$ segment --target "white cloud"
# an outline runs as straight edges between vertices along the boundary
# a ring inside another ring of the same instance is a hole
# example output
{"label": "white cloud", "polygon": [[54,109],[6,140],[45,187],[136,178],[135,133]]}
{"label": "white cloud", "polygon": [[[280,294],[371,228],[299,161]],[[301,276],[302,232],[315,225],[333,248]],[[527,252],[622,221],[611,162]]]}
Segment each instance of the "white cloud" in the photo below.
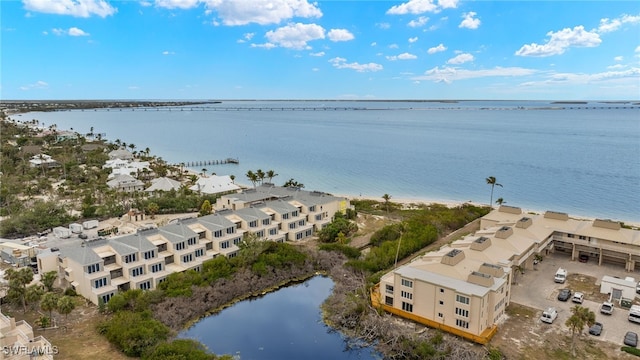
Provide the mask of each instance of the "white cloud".
{"label": "white cloud", "polygon": [[439,6],[443,9],[450,8],[457,8],[457,7],[459,0],[439,0],[438,2]]}
{"label": "white cloud", "polygon": [[634,16],[625,14],[615,19],[604,18],[600,20],[600,24],[597,31],[600,33],[605,33],[615,31],[619,29],[623,24],[636,24],[640,23],[640,15]]}
{"label": "white cloud", "polygon": [[33,89],[44,89],[48,88],[48,83],[47,83],[43,81],[38,81],[34,83],[26,85],[20,87],[21,90],[26,91]]}
{"label": "white cloud", "polygon": [[410,43],[416,43],[414,42],[418,41],[418,37],[411,37],[413,38],[409,38],[408,41]]}
{"label": "white cloud", "polygon": [[89,36],[90,34],[85,32],[82,30],[76,27],[72,27],[67,30],[59,28],[53,28],[52,31],[53,34],[59,36],[65,35],[74,36]]}
{"label": "white cloud", "polygon": [[224,25],[233,26],[243,25],[254,23],[262,25],[273,24],[277,24],[294,17],[311,18],[319,18],[323,15],[316,3],[310,3],[306,0],[201,0],[209,10],[216,10]]}
{"label": "white cloud", "polygon": [[636,47],[634,51],[636,54],[640,54],[640,46]]}
{"label": "white cloud", "polygon": [[377,42],[373,42],[369,45],[373,47],[377,46]]}
{"label": "white cloud", "polygon": [[314,24],[307,24],[297,23],[295,24],[291,24],[266,33],[265,36],[270,42],[280,47],[296,49],[304,49],[308,47],[307,42],[314,40],[323,39],[325,38],[325,30],[321,26]]}
{"label": "white cloud", "polygon": [[537,73],[537,70],[515,67],[506,68],[498,67],[491,69],[474,70],[460,69],[452,67],[446,67],[442,68],[436,67],[425,72],[424,75],[413,77],[412,80],[417,81],[423,80],[428,81],[451,83],[451,82],[455,81],[478,78],[491,77],[515,77],[531,75]]}
{"label": "white cloud", "polygon": [[342,41],[349,41],[354,39],[355,38],[353,34],[347,30],[345,29],[331,29],[328,33],[327,35],[329,39],[330,40],[335,42]]}
{"label": "white cloud", "polygon": [[314,53],[310,53],[309,55],[315,57],[321,57],[325,55],[325,52],[321,51],[321,52]]}
{"label": "white cloud", "polygon": [[462,53],[452,58],[447,61],[447,64],[461,64],[472,61],[474,60],[474,56],[468,53]]}
{"label": "white cloud", "polygon": [[113,7],[107,2],[103,0],[23,0],[24,6],[26,10],[45,13],[63,15],[69,15],[77,17],[89,17],[93,15],[104,17],[112,15],[116,13],[117,9]]}
{"label": "white cloud", "polygon": [[[433,12],[435,13],[440,11],[441,7],[440,7],[434,3],[434,0],[409,0],[408,2],[404,3],[394,6],[387,10],[386,14],[393,15],[418,14],[429,12]],[[445,4],[448,8],[453,3],[457,4],[457,1],[443,1],[439,4]]]}
{"label": "white cloud", "polygon": [[199,5],[200,0],[156,0],[155,3],[156,7],[171,9],[188,9],[196,7]]}
{"label": "white cloud", "polygon": [[523,84],[528,86],[543,85],[583,85],[588,84],[593,85],[596,83],[605,83],[623,80],[629,80],[635,83],[637,89],[637,83],[640,79],[640,68],[631,68],[623,71],[610,71],[592,74],[576,73],[555,73],[550,75],[542,81],[530,82]]}
{"label": "white cloud", "polygon": [[417,19],[411,20],[408,24],[409,27],[414,27],[414,28],[423,26],[428,22],[429,18],[424,16],[421,16]]}
{"label": "white cloud", "polygon": [[68,35],[71,36],[89,36],[90,34],[83,31],[83,30],[76,27],[71,27],[68,31]]}
{"label": "white cloud", "polygon": [[153,5],[152,3],[148,1],[143,0],[138,3],[143,7],[149,7]]}
{"label": "white cloud", "polygon": [[171,51],[164,51],[163,50],[162,55],[175,55],[175,52]]}
{"label": "white cloud", "polygon": [[601,42],[599,34],[594,31],[585,31],[583,26],[577,26],[572,29],[566,28],[557,32],[548,32],[547,34],[550,38],[546,44],[540,45],[536,43],[526,44],[521,47],[514,55],[525,56],[543,57],[562,54],[570,47],[597,47]]}
{"label": "white cloud", "polygon": [[358,72],[375,72],[380,71],[384,68],[382,65],[375,63],[360,64],[356,62],[351,63],[347,63],[345,58],[336,57],[328,61],[335,67],[339,69],[352,69]]}
{"label": "white cloud", "polygon": [[427,54],[433,54],[444,51],[447,49],[442,43],[438,45],[439,46],[429,48],[427,52],[429,53]]}
{"label": "white cloud", "polygon": [[392,26],[388,23],[377,23],[376,26],[381,29],[384,29],[385,30],[390,28]]}
{"label": "white cloud", "polygon": [[265,43],[263,44],[251,44],[251,47],[254,48],[261,48],[270,49],[275,48],[278,46],[272,43]]}
{"label": "white cloud", "polygon": [[393,61],[400,60],[412,60],[417,59],[417,56],[413,54],[407,53],[403,53],[396,56],[386,56],[387,60]]}
{"label": "white cloud", "polygon": [[474,12],[463,13],[463,21],[459,24],[459,28],[477,29],[480,26],[481,22],[478,18],[474,18],[477,14]]}
{"label": "white cloud", "polygon": [[614,61],[618,61],[619,62],[624,60],[624,57],[622,56],[616,56],[615,58],[614,56]]}
{"label": "white cloud", "polygon": [[390,49],[396,49],[400,47],[396,44],[392,44],[390,45],[389,46]]}
{"label": "white cloud", "polygon": [[621,64],[616,64],[614,65],[608,66],[607,69],[615,70],[616,69],[622,69],[626,68],[626,66]]}

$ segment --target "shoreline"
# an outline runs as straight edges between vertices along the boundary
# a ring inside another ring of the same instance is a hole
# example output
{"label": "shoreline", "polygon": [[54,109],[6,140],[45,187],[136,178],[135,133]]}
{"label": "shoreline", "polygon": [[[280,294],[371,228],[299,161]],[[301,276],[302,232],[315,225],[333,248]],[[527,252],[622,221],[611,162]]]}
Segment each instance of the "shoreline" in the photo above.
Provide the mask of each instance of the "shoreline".
{"label": "shoreline", "polygon": [[[391,195],[389,202],[403,205],[404,208],[410,209],[410,205],[414,204],[419,205],[423,204],[427,205],[434,204],[439,204],[444,205],[450,208],[460,206],[464,204],[468,204],[480,207],[486,207],[490,205],[471,201],[460,201],[443,199],[421,198],[410,198],[402,197],[396,198]],[[358,194],[332,194],[333,196],[342,197],[352,200],[368,200],[377,201],[383,203],[384,199],[380,196],[380,197]],[[520,208],[524,214],[535,214],[542,215],[547,211],[552,211],[550,210],[544,210],[523,208],[518,206],[514,206]],[[569,217],[575,219],[592,221],[596,219],[603,219],[592,216],[580,216],[575,214],[567,213]],[[629,226],[640,228],[640,221],[613,219],[613,221],[617,221]],[[499,206],[497,205],[492,208],[496,210]],[[513,206],[513,205],[504,204],[507,206]]]}

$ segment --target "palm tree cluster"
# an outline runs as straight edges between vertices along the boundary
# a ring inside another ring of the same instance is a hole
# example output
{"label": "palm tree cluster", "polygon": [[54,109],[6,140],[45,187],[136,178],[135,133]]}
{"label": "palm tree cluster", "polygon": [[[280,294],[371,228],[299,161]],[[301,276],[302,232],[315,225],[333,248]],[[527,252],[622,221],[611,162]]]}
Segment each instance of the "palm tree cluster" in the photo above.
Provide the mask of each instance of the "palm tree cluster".
{"label": "palm tree cluster", "polygon": [[[503,187],[502,184],[499,184],[494,176],[489,176],[491,177],[486,178],[486,183],[489,185],[491,185],[491,189],[490,206],[493,207],[492,205],[493,203],[493,197],[494,187],[496,186]],[[500,199],[500,203],[501,205],[504,201],[501,197]]]}
{"label": "palm tree cluster", "polygon": [[273,178],[279,175],[273,170],[269,170],[265,173],[262,169],[259,169],[254,172],[250,169],[246,174],[246,175],[249,181],[253,184],[254,188],[255,188],[257,183],[264,184],[266,178],[268,183],[271,183]]}

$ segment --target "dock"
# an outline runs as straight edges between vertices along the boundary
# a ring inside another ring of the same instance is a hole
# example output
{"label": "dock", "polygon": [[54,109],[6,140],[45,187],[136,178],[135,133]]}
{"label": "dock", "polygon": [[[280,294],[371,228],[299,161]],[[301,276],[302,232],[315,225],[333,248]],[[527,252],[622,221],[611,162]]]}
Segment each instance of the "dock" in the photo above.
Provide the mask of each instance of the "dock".
{"label": "dock", "polygon": [[219,160],[209,160],[193,161],[183,162],[179,164],[178,165],[186,167],[195,167],[215,165],[234,164],[239,164],[239,159],[235,158],[225,158],[227,159]]}

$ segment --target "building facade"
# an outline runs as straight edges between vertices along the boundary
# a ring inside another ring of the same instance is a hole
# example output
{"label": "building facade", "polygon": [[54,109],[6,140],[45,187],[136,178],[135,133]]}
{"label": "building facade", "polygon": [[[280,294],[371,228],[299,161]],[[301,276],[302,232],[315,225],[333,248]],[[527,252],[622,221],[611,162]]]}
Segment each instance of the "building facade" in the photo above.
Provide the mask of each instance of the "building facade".
{"label": "building facade", "polygon": [[[155,289],[169,274],[189,270],[201,271],[204,261],[220,256],[233,257],[237,255],[245,233],[254,234],[258,239],[277,242],[298,241],[311,237],[330,222],[335,213],[350,206],[347,199],[316,192],[291,191],[271,186],[260,186],[259,190],[253,189],[249,191],[253,200],[261,190],[267,197],[261,201],[253,201],[235,209],[223,208],[210,215],[196,218],[183,219],[171,224],[154,229],[140,230],[136,233],[116,238],[85,242],[83,246],[61,247],[56,251],[38,255],[38,266],[41,273],[54,270],[58,271],[62,286],[74,288],[76,292],[96,304],[109,301],[116,293],[130,289]],[[245,193],[229,195],[237,205],[241,202],[235,196],[246,197]],[[273,191],[279,191],[281,195],[274,197]],[[218,200],[225,202],[224,197]]]}
{"label": "building facade", "polygon": [[495,333],[510,301],[511,283],[518,272],[535,267],[535,258],[553,251],[569,254],[568,259],[574,260],[583,254],[597,258],[600,265],[604,262],[620,264],[630,271],[634,270],[640,255],[640,231],[621,227],[620,223],[607,220],[586,220],[572,219],[566,214],[549,211],[543,214],[524,214],[518,207],[502,206],[480,219],[480,230],[473,234],[420,257],[383,275],[380,282],[372,292],[372,303],[390,312],[414,321],[455,334],[482,344],[487,343]]}

